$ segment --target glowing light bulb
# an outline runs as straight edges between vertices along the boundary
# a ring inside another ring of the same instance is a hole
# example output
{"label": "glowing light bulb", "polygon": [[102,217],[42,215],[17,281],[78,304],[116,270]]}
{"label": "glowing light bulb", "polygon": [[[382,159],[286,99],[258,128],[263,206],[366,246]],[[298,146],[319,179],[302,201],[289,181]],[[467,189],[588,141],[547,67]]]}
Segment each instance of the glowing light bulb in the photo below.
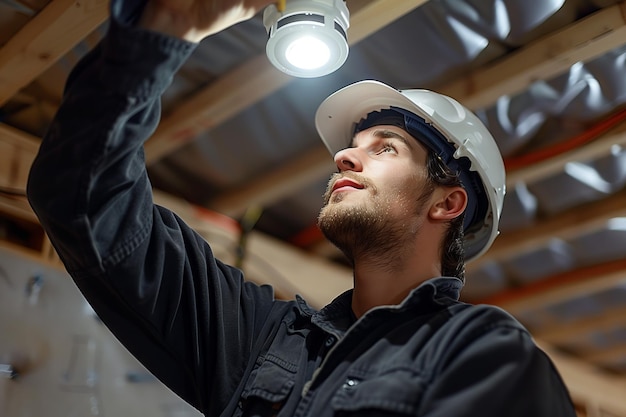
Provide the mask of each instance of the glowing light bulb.
{"label": "glowing light bulb", "polygon": [[321,40],[312,36],[304,36],[293,41],[286,49],[285,55],[288,62],[298,68],[310,70],[319,68],[327,64],[330,58],[330,50],[327,44]]}
{"label": "glowing light bulb", "polygon": [[305,78],[322,76],[337,70],[345,61],[348,55],[347,30],[349,26],[349,12],[344,0],[288,0],[279,10],[274,3],[266,8],[263,17],[263,22],[269,36],[266,46],[266,52],[269,60],[275,67],[284,72],[291,75]]}

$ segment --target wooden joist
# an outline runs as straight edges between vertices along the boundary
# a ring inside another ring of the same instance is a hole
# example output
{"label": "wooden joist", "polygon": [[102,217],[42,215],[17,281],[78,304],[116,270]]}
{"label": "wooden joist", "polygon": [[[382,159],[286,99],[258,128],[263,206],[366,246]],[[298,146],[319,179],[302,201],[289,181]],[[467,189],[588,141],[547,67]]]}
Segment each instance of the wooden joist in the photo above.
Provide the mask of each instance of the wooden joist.
{"label": "wooden joist", "polygon": [[0,105],[4,104],[16,93],[35,79],[104,21],[108,15],[108,0],[86,0],[82,1],[68,0],[53,0],[32,19],[0,49]]}
{"label": "wooden joist", "polygon": [[478,69],[473,73],[446,85],[440,91],[457,99],[470,108],[475,109],[483,108],[492,105],[500,96],[513,95],[526,89],[533,83],[539,80],[548,80],[566,71],[575,63],[588,62],[613,49],[626,43],[626,3],[620,3],[613,6],[605,8],[593,14],[525,46],[490,65]]}

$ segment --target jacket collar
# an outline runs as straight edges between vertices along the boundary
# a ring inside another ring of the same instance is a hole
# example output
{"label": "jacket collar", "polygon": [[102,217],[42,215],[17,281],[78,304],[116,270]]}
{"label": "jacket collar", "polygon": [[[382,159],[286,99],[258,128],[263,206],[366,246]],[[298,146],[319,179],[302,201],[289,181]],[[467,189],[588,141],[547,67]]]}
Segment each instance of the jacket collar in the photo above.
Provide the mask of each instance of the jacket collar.
{"label": "jacket collar", "polygon": [[[461,280],[455,277],[437,277],[424,282],[414,289],[410,293],[400,304],[376,307],[365,314],[368,315],[375,310],[393,310],[410,312],[417,314],[421,311],[431,311],[435,308],[441,308],[458,302],[463,284]],[[296,297],[298,307],[302,315],[311,317],[312,322],[327,332],[342,336],[356,320],[351,308],[352,296],[352,290],[348,290],[337,297],[330,303],[319,311],[311,308],[301,296]]]}

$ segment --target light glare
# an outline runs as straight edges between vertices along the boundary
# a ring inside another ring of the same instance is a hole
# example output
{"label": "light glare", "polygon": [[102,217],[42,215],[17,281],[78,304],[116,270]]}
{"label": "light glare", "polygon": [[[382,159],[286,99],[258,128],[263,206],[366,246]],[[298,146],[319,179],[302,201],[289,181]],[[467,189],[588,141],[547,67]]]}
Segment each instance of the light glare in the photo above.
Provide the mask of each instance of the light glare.
{"label": "light glare", "polygon": [[346,60],[349,50],[346,33],[349,27],[349,12],[344,0],[287,0],[284,8],[278,9],[277,4],[270,4],[265,10],[263,16],[263,23],[269,36],[266,46],[266,53],[269,60],[275,67],[289,75],[305,78],[319,77],[330,73],[338,69]]}
{"label": "light glare", "polygon": [[303,36],[290,43],[285,52],[285,57],[289,63],[298,68],[307,70],[311,70],[319,68],[327,64],[330,58],[330,50],[327,44],[323,42],[323,41],[312,36]]}

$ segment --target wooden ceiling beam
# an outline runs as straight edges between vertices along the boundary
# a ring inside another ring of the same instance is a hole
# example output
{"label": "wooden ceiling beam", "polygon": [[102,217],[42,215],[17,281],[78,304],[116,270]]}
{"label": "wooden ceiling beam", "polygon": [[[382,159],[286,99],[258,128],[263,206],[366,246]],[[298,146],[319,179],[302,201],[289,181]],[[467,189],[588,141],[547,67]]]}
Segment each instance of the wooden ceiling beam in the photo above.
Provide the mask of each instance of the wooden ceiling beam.
{"label": "wooden ceiling beam", "polygon": [[621,122],[605,134],[598,138],[584,145],[542,161],[515,170],[507,171],[506,178],[507,187],[511,188],[520,183],[530,184],[553,175],[563,172],[568,163],[580,161],[593,161],[609,155],[615,147],[626,147],[626,122]]}
{"label": "wooden ceiling beam", "polygon": [[[289,83],[293,78],[279,71],[270,64],[265,54],[255,57],[229,72],[177,107],[175,111],[163,120],[153,136],[145,145],[147,163],[151,164],[192,140],[200,134],[220,124]],[[361,1],[353,1],[348,4],[351,9],[351,26],[349,30],[349,44],[354,44],[424,3],[427,0],[407,0],[390,2],[385,0],[372,0],[366,3]]]}
{"label": "wooden ceiling beam", "polygon": [[349,44],[353,45],[364,39],[417,8],[426,3],[429,0],[404,0],[400,2],[391,2],[383,0],[371,0],[367,1],[359,0],[347,0],[347,5],[351,14],[350,21],[350,27],[347,33]]}
{"label": "wooden ceiling beam", "polygon": [[22,88],[26,86],[41,74],[97,27],[105,21],[108,15],[108,0],[53,0],[34,17],[0,49],[0,105],[5,103]]}
{"label": "wooden ceiling beam", "polygon": [[11,188],[23,190],[25,189],[28,173],[39,146],[39,140],[35,137],[5,124],[0,123],[0,185]]}
{"label": "wooden ceiling beam", "polygon": [[[0,185],[19,193],[25,192],[26,184],[29,171],[39,146],[39,140],[35,137],[5,124],[0,123]],[[33,222],[37,220],[28,203],[25,197],[8,197],[4,195],[0,195],[0,213],[5,213],[13,217]]]}
{"label": "wooden ceiling beam", "polygon": [[[206,205],[212,209],[233,217],[239,217],[249,206],[263,206],[273,202],[286,195],[291,191],[304,185],[312,183],[320,178],[328,177],[336,168],[333,159],[326,148],[315,148],[313,151],[307,152],[293,163],[289,163],[279,166],[274,170],[260,177],[256,180],[249,181],[245,186],[223,193],[215,200]],[[258,190],[266,190],[260,194]]]}
{"label": "wooden ceiling beam", "polygon": [[593,332],[605,332],[617,326],[626,327],[626,305],[618,308],[604,310],[601,315],[593,315],[585,316],[579,319],[565,322],[561,321],[552,325],[533,330],[533,335],[540,339],[544,340],[553,344],[557,344],[578,338],[585,337]]}
{"label": "wooden ceiling beam", "polygon": [[504,232],[495,240],[493,245],[485,255],[468,265],[468,270],[475,270],[487,262],[500,261],[545,246],[552,239],[557,238],[565,240],[578,236],[588,231],[597,230],[601,228],[611,219],[619,217],[626,217],[626,193],[617,193],[609,197],[598,201],[575,207],[545,220],[537,222],[530,227],[508,232]]}
{"label": "wooden ceiling beam", "polygon": [[40,142],[38,138],[23,131],[3,123],[0,123],[0,142],[27,150],[34,153],[38,150]]}
{"label": "wooden ceiling beam", "polygon": [[526,312],[539,313],[549,307],[563,302],[585,297],[626,284],[626,259],[619,259],[614,261],[582,268],[572,271],[567,271],[552,277],[548,277],[523,287],[506,290],[479,300],[474,300],[472,302],[498,305],[515,315],[522,318]]}
{"label": "wooden ceiling beam", "polygon": [[510,54],[504,60],[499,60],[455,81],[444,86],[440,91],[457,99],[472,109],[483,108],[492,104],[501,96],[516,94],[526,89],[533,83],[539,80],[546,80],[565,72],[575,63],[590,61],[609,51],[626,43],[626,3],[621,3],[605,8],[564,28],[546,36]]}
{"label": "wooden ceiling beam", "polygon": [[595,350],[592,352],[586,352],[581,355],[584,359],[586,361],[606,366],[610,366],[610,364],[622,359],[622,358],[626,358],[626,344],[620,343],[622,344],[616,344],[606,349],[599,350]]}

